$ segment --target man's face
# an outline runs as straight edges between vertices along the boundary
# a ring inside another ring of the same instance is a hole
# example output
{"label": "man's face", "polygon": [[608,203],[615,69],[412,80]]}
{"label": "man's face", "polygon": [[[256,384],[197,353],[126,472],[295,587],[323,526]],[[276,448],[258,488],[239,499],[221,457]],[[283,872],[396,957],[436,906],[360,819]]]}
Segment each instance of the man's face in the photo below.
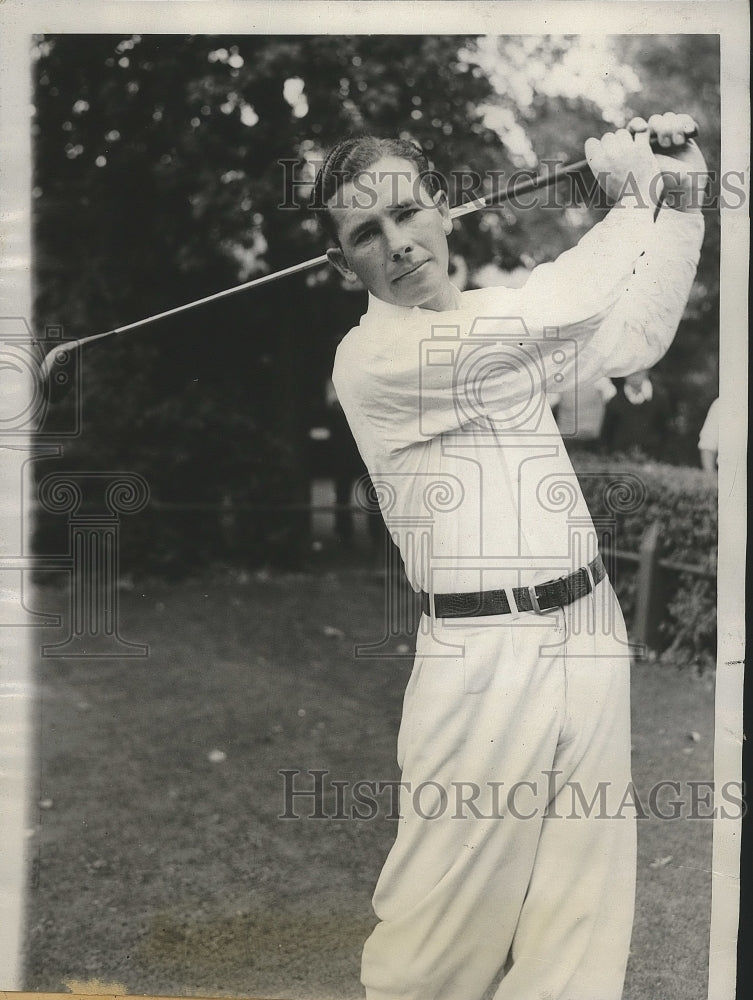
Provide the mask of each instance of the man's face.
{"label": "man's face", "polygon": [[340,247],[327,252],[331,262],[347,280],[359,279],[373,295],[386,302],[409,307],[418,306],[437,310],[454,308],[454,295],[448,275],[448,253],[447,238],[453,227],[445,197],[441,193],[433,200],[420,182],[416,166],[410,161],[397,157],[384,157],[344,186],[328,204],[338,232]]}

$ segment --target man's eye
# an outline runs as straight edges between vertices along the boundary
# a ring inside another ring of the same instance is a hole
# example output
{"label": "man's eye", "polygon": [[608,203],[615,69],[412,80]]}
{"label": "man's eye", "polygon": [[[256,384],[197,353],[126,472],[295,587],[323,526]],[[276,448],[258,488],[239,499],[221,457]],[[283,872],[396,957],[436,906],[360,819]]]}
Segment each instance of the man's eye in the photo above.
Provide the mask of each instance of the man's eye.
{"label": "man's eye", "polygon": [[415,206],[404,210],[401,212],[399,217],[401,220],[405,220],[411,217],[416,214],[418,210]]}
{"label": "man's eye", "polygon": [[371,229],[360,231],[355,240],[356,245],[360,245],[365,243],[372,238],[375,230]]}

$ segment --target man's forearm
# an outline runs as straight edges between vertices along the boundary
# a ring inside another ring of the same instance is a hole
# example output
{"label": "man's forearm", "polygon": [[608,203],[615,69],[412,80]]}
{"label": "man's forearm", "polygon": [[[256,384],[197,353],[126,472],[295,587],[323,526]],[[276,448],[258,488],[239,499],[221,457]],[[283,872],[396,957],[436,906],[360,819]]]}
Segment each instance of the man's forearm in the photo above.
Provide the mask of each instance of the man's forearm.
{"label": "man's forearm", "polygon": [[641,368],[650,368],[665,354],[671,344],[684,311],[695,276],[703,233],[704,222],[701,213],[684,213],[663,207],[659,214],[647,250],[637,263],[634,272],[615,306],[601,326],[594,345],[604,357],[606,374],[612,376],[627,375]]}

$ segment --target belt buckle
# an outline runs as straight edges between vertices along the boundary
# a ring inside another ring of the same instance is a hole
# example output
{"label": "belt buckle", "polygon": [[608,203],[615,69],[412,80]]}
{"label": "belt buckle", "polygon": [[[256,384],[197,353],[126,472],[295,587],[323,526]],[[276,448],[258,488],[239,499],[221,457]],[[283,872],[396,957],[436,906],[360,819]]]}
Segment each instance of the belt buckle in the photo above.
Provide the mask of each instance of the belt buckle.
{"label": "belt buckle", "polygon": [[531,585],[527,587],[529,595],[534,611],[538,614],[544,613],[540,607],[535,585]]}

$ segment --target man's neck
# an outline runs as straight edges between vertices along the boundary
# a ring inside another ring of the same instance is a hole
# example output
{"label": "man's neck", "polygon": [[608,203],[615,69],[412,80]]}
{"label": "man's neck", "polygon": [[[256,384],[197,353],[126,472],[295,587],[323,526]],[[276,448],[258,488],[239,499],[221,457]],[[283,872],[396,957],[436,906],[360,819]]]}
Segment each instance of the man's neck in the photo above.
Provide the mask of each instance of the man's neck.
{"label": "man's neck", "polygon": [[375,311],[382,307],[408,310],[417,309],[440,312],[457,310],[461,308],[461,293],[453,283],[449,280],[447,285],[442,287],[433,298],[415,306],[398,304],[389,302],[385,299],[379,298],[369,291],[369,301]]}
{"label": "man's neck", "polygon": [[450,281],[449,281],[440,289],[435,297],[420,306],[421,308],[439,312],[453,310],[458,307],[458,298],[457,291]]}

